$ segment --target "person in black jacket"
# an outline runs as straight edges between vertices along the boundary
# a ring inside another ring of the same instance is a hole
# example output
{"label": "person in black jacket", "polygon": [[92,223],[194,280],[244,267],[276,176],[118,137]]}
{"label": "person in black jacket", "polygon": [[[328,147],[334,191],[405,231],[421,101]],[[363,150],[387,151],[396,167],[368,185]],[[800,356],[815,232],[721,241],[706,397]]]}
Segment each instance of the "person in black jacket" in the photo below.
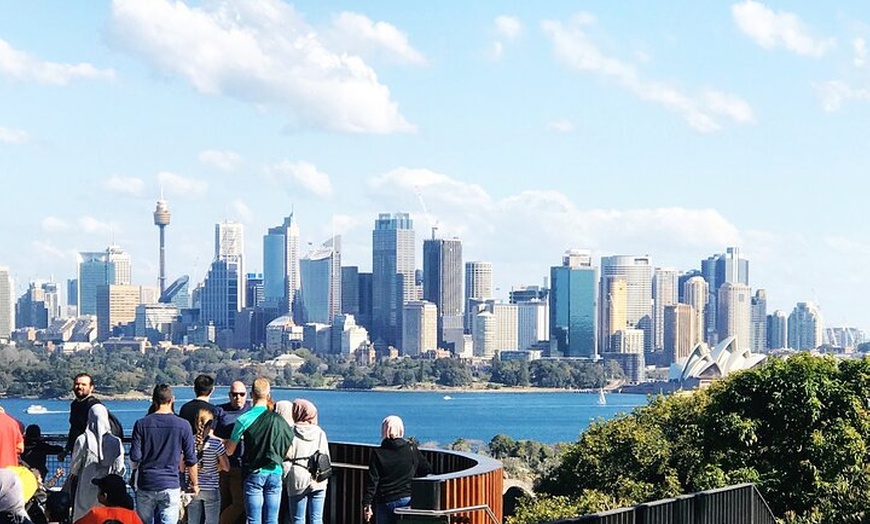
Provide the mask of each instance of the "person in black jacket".
{"label": "person in black jacket", "polygon": [[97,398],[93,396],[94,386],[92,377],[86,373],[80,373],[74,377],[73,393],[74,397],[70,404],[70,412],[69,419],[70,427],[66,444],[64,449],[64,453],[59,456],[60,460],[64,460],[65,456],[72,453],[74,443],[79,436],[84,433],[87,426],[88,416],[89,410],[93,405],[102,403]]}
{"label": "person in black jacket", "polygon": [[404,439],[404,425],[402,419],[397,416],[387,416],[382,423],[381,430],[382,441],[380,447],[373,450],[368,471],[368,480],[363,500],[363,509],[365,520],[369,522],[374,514],[376,524],[394,524],[398,521],[393,509],[410,505],[411,497],[411,479],[427,475],[431,472],[431,466],[415,445]]}

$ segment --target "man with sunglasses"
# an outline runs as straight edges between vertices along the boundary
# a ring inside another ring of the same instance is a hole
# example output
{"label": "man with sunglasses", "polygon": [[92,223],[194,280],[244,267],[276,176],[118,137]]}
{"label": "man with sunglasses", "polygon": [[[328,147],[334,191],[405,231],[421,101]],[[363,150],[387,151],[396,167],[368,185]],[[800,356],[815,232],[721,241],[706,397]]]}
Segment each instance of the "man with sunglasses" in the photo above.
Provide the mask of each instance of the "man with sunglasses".
{"label": "man with sunglasses", "polygon": [[[245,521],[245,512],[242,467],[243,446],[239,446],[233,454],[229,456],[230,470],[219,474],[219,484],[221,500],[221,511],[219,524],[239,524]],[[240,381],[234,381],[231,386],[229,392],[229,402],[217,406],[216,413],[216,423],[214,432],[217,437],[224,439],[230,438],[235,423],[239,416],[248,411],[251,407],[247,397],[247,390],[245,384]]]}

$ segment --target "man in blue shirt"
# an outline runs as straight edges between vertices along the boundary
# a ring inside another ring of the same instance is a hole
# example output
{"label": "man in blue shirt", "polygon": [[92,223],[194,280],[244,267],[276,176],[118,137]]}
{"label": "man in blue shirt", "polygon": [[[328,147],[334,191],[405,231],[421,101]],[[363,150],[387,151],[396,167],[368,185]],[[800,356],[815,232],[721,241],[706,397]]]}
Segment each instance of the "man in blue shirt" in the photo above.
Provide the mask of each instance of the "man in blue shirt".
{"label": "man in blue shirt", "polygon": [[167,524],[177,524],[180,516],[180,502],[179,457],[183,456],[184,464],[188,467],[192,490],[195,495],[198,491],[197,462],[193,433],[188,422],[174,414],[172,410],[173,394],[170,386],[163,384],[154,387],[152,401],[156,408],[154,412],[139,420],[134,424],[130,449],[130,460],[138,471],[136,500],[137,511],[144,524]]}
{"label": "man in blue shirt", "polygon": [[243,466],[243,481],[247,524],[278,524],[278,518],[282,488],[282,461],[286,456],[292,442],[293,431],[283,417],[268,409],[270,394],[270,384],[266,378],[260,376],[254,380],[251,390],[253,403],[252,408],[237,419],[230,437],[225,443],[227,454],[233,454],[239,442],[244,441]]}
{"label": "man in blue shirt", "polygon": [[[245,521],[245,514],[242,472],[242,445],[232,453],[227,453],[230,465],[229,471],[219,473],[221,504],[221,510],[219,524],[240,524]],[[248,411],[251,407],[247,397],[246,385],[240,381],[233,381],[228,394],[229,402],[217,406],[216,413],[215,435],[222,439],[227,439],[231,436],[234,425],[239,416]]]}

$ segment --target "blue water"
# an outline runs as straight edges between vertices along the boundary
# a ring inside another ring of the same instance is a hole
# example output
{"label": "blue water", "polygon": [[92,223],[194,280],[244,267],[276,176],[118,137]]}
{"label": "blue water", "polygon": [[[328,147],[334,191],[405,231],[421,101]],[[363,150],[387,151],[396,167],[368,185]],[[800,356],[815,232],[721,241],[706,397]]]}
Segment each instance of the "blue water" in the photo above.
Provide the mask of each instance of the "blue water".
{"label": "blue water", "polygon": [[[320,424],[332,441],[375,443],[379,441],[380,423],[385,416],[393,414],[401,416],[405,420],[406,435],[416,437],[421,443],[447,445],[459,438],[487,443],[497,434],[504,434],[516,439],[530,439],[548,443],[576,441],[580,433],[595,419],[612,417],[619,413],[647,403],[646,395],[608,394],[606,405],[598,405],[598,393],[560,392],[525,392],[519,393],[497,392],[408,392],[309,390],[289,390],[273,389],[272,394],[276,400],[290,400],[301,397],[311,400],[318,407]],[[0,400],[7,412],[25,424],[39,424],[44,433],[65,433],[68,429],[68,414],[69,400],[10,399]],[[145,415],[150,402],[146,400],[107,400],[103,403],[120,419],[128,436],[135,421]],[[193,397],[192,388],[175,388],[176,408]],[[40,404],[50,411],[45,414],[31,415],[24,411],[30,404]],[[227,388],[217,388],[212,397],[213,403],[224,403],[227,398]]]}

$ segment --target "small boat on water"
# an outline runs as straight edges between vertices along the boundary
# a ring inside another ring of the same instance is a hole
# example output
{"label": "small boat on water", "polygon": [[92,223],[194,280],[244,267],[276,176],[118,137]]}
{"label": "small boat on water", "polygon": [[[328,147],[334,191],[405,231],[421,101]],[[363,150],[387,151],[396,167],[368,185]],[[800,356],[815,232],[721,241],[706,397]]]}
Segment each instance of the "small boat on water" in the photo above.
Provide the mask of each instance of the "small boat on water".
{"label": "small boat on water", "polygon": [[606,405],[607,403],[605,395],[603,388],[599,389],[599,393],[597,403],[599,405]]}
{"label": "small boat on water", "polygon": [[443,400],[451,400],[452,398],[451,396],[447,395],[446,394],[443,398]]}
{"label": "small boat on water", "polygon": [[28,414],[44,414],[48,413],[48,408],[38,404],[34,404],[29,406],[24,410]]}

